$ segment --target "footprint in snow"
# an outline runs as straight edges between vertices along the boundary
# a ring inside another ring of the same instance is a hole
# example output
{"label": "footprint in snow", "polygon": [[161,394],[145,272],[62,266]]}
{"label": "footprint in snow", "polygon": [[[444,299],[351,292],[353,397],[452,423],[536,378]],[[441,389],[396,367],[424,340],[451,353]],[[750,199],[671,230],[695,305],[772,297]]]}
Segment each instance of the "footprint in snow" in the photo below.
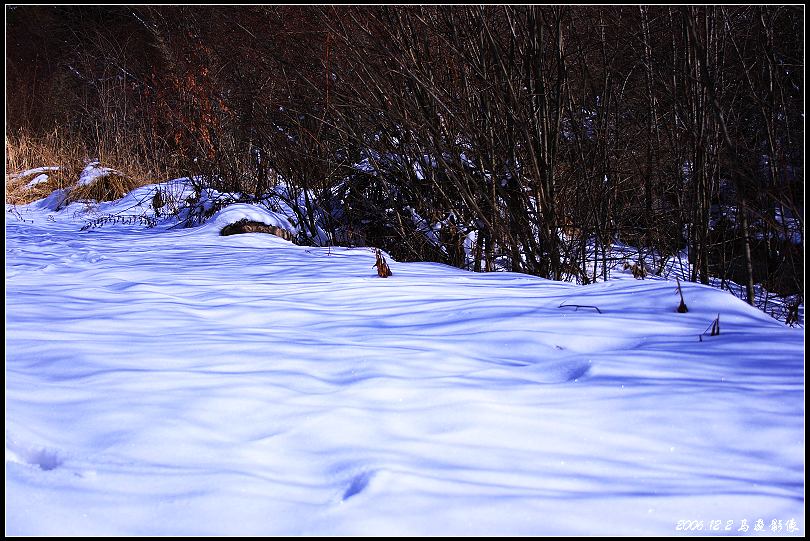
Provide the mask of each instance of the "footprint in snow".
{"label": "footprint in snow", "polygon": [[590,370],[591,366],[590,362],[582,362],[574,364],[567,367],[567,382],[576,381],[586,375],[587,375]]}
{"label": "footprint in snow", "polygon": [[36,466],[45,471],[50,471],[55,469],[62,465],[63,461],[57,451],[45,448],[30,448],[20,445],[12,440],[7,442],[5,450],[6,461]]}
{"label": "footprint in snow", "polygon": [[360,493],[367,488],[368,484],[375,475],[375,471],[366,471],[358,474],[353,477],[349,485],[343,494],[342,501],[345,501]]}

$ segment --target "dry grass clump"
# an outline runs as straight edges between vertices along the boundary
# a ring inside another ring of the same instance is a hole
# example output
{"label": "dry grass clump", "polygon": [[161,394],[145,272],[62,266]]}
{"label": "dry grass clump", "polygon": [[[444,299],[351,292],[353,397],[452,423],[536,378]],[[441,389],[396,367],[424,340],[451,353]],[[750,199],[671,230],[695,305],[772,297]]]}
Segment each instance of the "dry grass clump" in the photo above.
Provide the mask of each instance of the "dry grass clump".
{"label": "dry grass clump", "polygon": [[631,264],[627,262],[624,263],[623,270],[630,270],[634,278],[639,279],[644,279],[648,273],[641,261]]}
{"label": "dry grass clump", "polygon": [[67,195],[66,204],[78,201],[93,200],[100,202],[103,201],[111,201],[119,199],[136,188],[147,183],[130,177],[119,171],[107,168],[100,168],[101,170],[92,182],[84,185],[79,185],[71,187]]}
{"label": "dry grass clump", "polygon": [[[69,145],[57,130],[40,138],[36,138],[26,135],[6,135],[5,146],[6,157],[5,200],[7,204],[25,204],[45,197],[55,190],[66,188],[75,184],[84,165],[81,153],[75,145]],[[40,174],[48,175],[47,181],[30,187],[27,185]],[[54,170],[27,172],[44,167],[58,168]]]}
{"label": "dry grass clump", "polygon": [[685,303],[679,279],[676,276],[677,287],[677,291],[680,297],[680,303],[677,309],[677,313],[687,313],[688,309]]}
{"label": "dry grass clump", "polygon": [[377,268],[378,276],[384,278],[392,276],[392,272],[380,250],[376,249],[375,253],[376,257],[376,263],[372,266]]}
{"label": "dry grass clump", "polygon": [[[24,175],[18,173],[6,174],[6,186],[5,203],[14,205],[25,204],[44,198],[56,190],[68,188],[75,183],[81,169],[68,166],[59,166],[58,170],[41,173],[37,172]],[[29,187],[28,184],[41,174],[47,175],[47,181]]]}
{"label": "dry grass clump", "polygon": [[82,157],[76,145],[70,145],[57,129],[41,137],[33,137],[24,133],[13,135],[6,134],[5,145],[6,171],[18,172],[45,166],[67,165],[67,162],[73,162],[80,165]]}
{"label": "dry grass clump", "polygon": [[[16,173],[6,173],[6,187],[5,202],[8,204],[26,204],[45,197],[57,189],[60,189],[65,183],[65,175],[64,170],[60,167],[57,171],[35,172],[26,174]],[[40,175],[46,175],[48,180],[29,187],[28,184]]]}
{"label": "dry grass clump", "polygon": [[[103,142],[92,148],[55,129],[41,137],[34,137],[24,133],[6,136],[6,192],[5,199],[7,204],[25,204],[45,197],[56,189],[69,189],[68,202],[91,199],[98,201],[116,200],[137,187],[166,179],[168,172],[154,167],[145,167],[138,161],[136,151],[123,142],[117,145]],[[76,186],[82,172],[93,157],[104,166],[105,174],[100,174],[94,182],[81,186]],[[27,185],[40,174],[47,174],[47,181],[31,186]],[[28,172],[42,167],[59,168],[46,171]]]}

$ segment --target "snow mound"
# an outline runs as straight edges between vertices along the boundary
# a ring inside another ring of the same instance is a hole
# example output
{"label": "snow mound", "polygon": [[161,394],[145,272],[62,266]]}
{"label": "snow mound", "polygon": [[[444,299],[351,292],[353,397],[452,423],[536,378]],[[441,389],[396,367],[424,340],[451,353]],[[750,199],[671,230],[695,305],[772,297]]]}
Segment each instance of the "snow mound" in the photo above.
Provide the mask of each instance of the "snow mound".
{"label": "snow mound", "polygon": [[76,185],[79,186],[86,186],[92,184],[100,179],[104,178],[113,174],[120,175],[122,174],[114,169],[101,166],[99,161],[93,161],[86,166],[81,173]]}
{"label": "snow mound", "polygon": [[247,220],[262,223],[269,226],[275,226],[293,233],[298,232],[284,215],[251,204],[240,203],[226,207],[219,211],[210,219],[208,223],[219,231],[225,226],[233,224],[242,220]]}
{"label": "snow mound", "polygon": [[46,173],[55,172],[61,168],[58,166],[45,166],[26,170],[22,172],[11,175],[14,179],[15,178],[21,179],[26,177],[35,176]]}
{"label": "snow mound", "polygon": [[28,207],[35,210],[46,211],[55,211],[61,207],[67,198],[68,194],[68,190],[64,189],[57,189],[52,192],[46,197],[30,204]]}
{"label": "snow mound", "polygon": [[37,185],[42,184],[48,181],[49,177],[46,173],[41,173],[34,177],[31,181],[26,184],[26,188],[31,188]]}

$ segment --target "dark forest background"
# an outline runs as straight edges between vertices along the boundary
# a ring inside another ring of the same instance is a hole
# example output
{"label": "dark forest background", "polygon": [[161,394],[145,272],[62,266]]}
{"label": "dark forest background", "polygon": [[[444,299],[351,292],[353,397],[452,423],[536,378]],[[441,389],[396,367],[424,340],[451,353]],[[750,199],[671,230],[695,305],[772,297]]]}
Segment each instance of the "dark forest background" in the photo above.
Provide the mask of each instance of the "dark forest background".
{"label": "dark forest background", "polygon": [[295,208],[305,237],[321,228],[335,244],[380,246],[400,260],[432,260],[478,271],[503,268],[550,278],[588,282],[607,277],[612,242],[638,247],[648,273],[661,272],[663,260],[687,248],[692,280],[708,283],[710,276],[746,285],[745,297],[753,304],[755,284],[803,302],[804,11],[802,6],[444,7],[146,7],[6,7],[6,168],[12,170],[98,159],[149,182],[189,175],[203,186],[262,199],[283,181],[287,196],[305,203]]}

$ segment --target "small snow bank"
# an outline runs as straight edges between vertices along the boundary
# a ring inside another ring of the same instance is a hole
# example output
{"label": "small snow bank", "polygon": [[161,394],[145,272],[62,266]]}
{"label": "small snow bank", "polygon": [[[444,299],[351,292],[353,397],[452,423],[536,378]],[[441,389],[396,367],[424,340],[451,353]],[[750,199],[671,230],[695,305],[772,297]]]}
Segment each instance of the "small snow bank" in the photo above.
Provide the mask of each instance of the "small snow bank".
{"label": "small snow bank", "polygon": [[49,177],[46,173],[40,173],[34,177],[31,181],[26,184],[26,188],[31,188],[37,185],[42,184],[48,181]]}
{"label": "small snow bank", "polygon": [[580,308],[595,311],[597,307],[602,314],[617,314],[628,313],[643,314],[647,313],[651,324],[662,318],[673,318],[673,321],[692,321],[697,329],[702,321],[706,327],[719,315],[721,328],[727,323],[732,323],[740,329],[751,327],[763,327],[784,328],[783,324],[755,307],[751,306],[728,291],[706,285],[683,281],[680,285],[688,312],[684,314],[678,314],[677,309],[680,299],[676,282],[656,277],[652,279],[641,280],[629,279],[613,279],[575,288],[562,304],[569,311]]}
{"label": "small snow bank", "polygon": [[11,175],[11,177],[17,179],[21,179],[29,177],[35,177],[42,174],[59,171],[60,167],[58,166],[45,166],[27,170],[17,173]]}
{"label": "small snow bank", "polygon": [[30,189],[38,185],[46,183],[49,179],[49,174],[57,172],[60,170],[60,166],[44,166],[10,174],[9,177],[14,180],[19,181],[25,181],[26,179],[30,179],[25,185],[25,189]]}
{"label": "small snow bank", "polygon": [[183,177],[164,182],[144,185],[131,190],[121,197],[106,202],[76,197],[76,190],[89,190],[93,181],[104,181],[107,175],[117,175],[114,170],[98,166],[97,162],[89,165],[82,173],[82,180],[71,188],[55,190],[45,197],[21,207],[19,211],[32,223],[51,221],[70,223],[84,223],[82,230],[126,226],[130,225],[167,228],[183,228],[196,229],[199,233],[219,235],[223,227],[244,220],[255,222],[284,229],[294,236],[299,234],[299,228],[294,223],[295,213],[287,203],[283,193],[277,198],[242,202],[249,197],[238,193],[224,193],[211,189],[196,190],[194,180]]}
{"label": "small snow bank", "polygon": [[294,234],[297,233],[297,228],[293,227],[288,219],[284,216],[280,214],[252,204],[238,203],[229,206],[219,211],[209,220],[208,224],[219,233],[225,226],[233,224],[242,220],[247,220],[281,228],[286,230]]}
{"label": "small snow bank", "polygon": [[50,191],[61,184],[60,180],[64,177],[64,172],[60,166],[45,166],[18,172],[10,171],[6,172],[6,202],[12,204],[26,204],[46,196]]}
{"label": "small snow bank", "polygon": [[[187,204],[186,200],[194,195],[194,188],[186,178],[180,178],[165,182],[144,185],[133,190],[120,199],[110,202],[101,203],[98,207],[98,211],[112,214],[125,212],[129,213],[138,212],[150,215],[168,215]],[[153,208],[156,202],[155,195],[160,194],[159,201],[160,205],[158,209]]]}
{"label": "small snow bank", "polygon": [[143,181],[112,168],[101,166],[99,162],[95,161],[89,163],[81,172],[77,181],[69,187],[68,202],[80,202],[89,204],[119,200],[143,184]]}
{"label": "small snow bank", "polygon": [[76,185],[79,186],[87,186],[92,184],[99,180],[112,175],[117,175],[124,176],[123,173],[111,168],[101,166],[100,161],[91,161],[81,173],[78,181]]}
{"label": "small snow bank", "polygon": [[66,189],[57,189],[52,192],[46,197],[29,204],[28,207],[33,210],[43,211],[47,212],[54,211],[61,208],[67,198],[68,192]]}
{"label": "small snow bank", "polygon": [[219,234],[224,227],[242,221],[251,221],[286,230],[292,235],[297,235],[300,231],[294,224],[294,212],[281,196],[263,198],[258,200],[241,193],[220,192],[210,188],[197,191],[190,187],[190,195],[183,200],[181,207],[171,219],[178,225],[187,228],[197,228],[202,232]]}

